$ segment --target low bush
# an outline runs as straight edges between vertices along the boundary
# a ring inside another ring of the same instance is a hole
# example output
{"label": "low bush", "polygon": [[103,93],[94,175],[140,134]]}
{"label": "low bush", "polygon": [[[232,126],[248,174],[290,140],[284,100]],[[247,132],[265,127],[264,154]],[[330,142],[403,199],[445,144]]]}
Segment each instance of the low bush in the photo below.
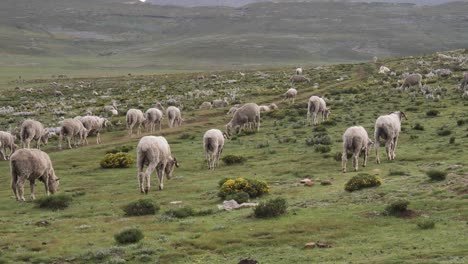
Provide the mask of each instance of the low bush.
{"label": "low bush", "polygon": [[417,222],[418,229],[419,228],[424,230],[429,229],[433,229],[435,226],[435,221],[430,219],[424,219]]}
{"label": "low bush", "polygon": [[466,119],[459,119],[461,120],[457,120],[457,124],[458,126],[462,126],[467,123],[468,123],[468,120]]}
{"label": "low bush", "polygon": [[430,117],[434,117],[438,116],[440,112],[437,110],[431,109],[433,110],[429,110],[426,112],[426,116]]}
{"label": "low bush", "polygon": [[418,130],[423,131],[425,130],[424,126],[419,123],[416,123],[413,127],[414,130]]}
{"label": "low bush", "polygon": [[436,133],[440,136],[447,136],[451,134],[452,132],[452,131],[446,128],[443,128],[441,129]]}
{"label": "low bush", "polygon": [[322,153],[327,153],[331,151],[331,147],[326,145],[318,145],[314,147],[315,152]]}
{"label": "low bush", "polygon": [[176,218],[185,218],[196,215],[195,214],[195,211],[190,207],[187,206],[179,208],[175,209],[172,209],[166,212],[165,214]]}
{"label": "low bush", "polygon": [[127,244],[139,242],[140,240],[144,238],[144,236],[142,232],[139,229],[135,228],[131,228],[114,235],[115,240],[120,244]]}
{"label": "low bush", "polygon": [[249,198],[250,198],[249,194],[243,191],[240,191],[240,192],[233,194],[227,195],[225,199],[228,200],[234,200],[238,203],[240,204],[243,203],[248,202]]}
{"label": "low bush", "polygon": [[434,169],[432,170],[426,171],[426,174],[431,180],[436,181],[441,181],[446,179],[447,173],[447,172]]}
{"label": "low bush", "polygon": [[386,206],[385,211],[384,211],[386,215],[398,216],[407,211],[407,208],[409,204],[409,201],[405,200],[399,200],[395,201]]}
{"label": "low bush", "polygon": [[123,207],[123,211],[124,211],[126,216],[135,216],[150,215],[154,215],[160,209],[158,205],[154,204],[150,199],[142,199],[135,202],[130,203]]}
{"label": "low bush", "polygon": [[259,205],[254,208],[254,216],[257,218],[267,218],[276,217],[286,213],[287,205],[287,201],[283,198],[279,197],[279,198],[269,200],[265,202],[261,202]]}
{"label": "low bush", "polygon": [[345,190],[349,192],[351,192],[365,188],[375,187],[376,186],[380,186],[381,184],[381,179],[378,177],[374,175],[364,174],[366,173],[361,173],[351,178],[345,185]]}
{"label": "low bush", "polygon": [[316,135],[315,135],[311,138],[307,138],[305,141],[306,145],[310,146],[317,145],[330,145],[332,144],[332,140],[330,136],[328,134],[324,133],[320,133]]}
{"label": "low bush", "polygon": [[454,144],[456,139],[453,135],[451,138],[450,136],[449,143],[450,144]]}
{"label": "low bush", "polygon": [[184,134],[181,134],[178,138],[182,140],[191,140],[195,139],[195,135],[193,135],[186,133],[182,133]]}
{"label": "low bush", "polygon": [[237,178],[233,179],[228,179],[221,184],[218,194],[219,198],[226,199],[230,195],[234,195],[240,192],[244,192],[248,194],[250,198],[253,198],[269,193],[269,187],[266,182],[262,181],[242,178]]}
{"label": "low bush", "polygon": [[120,146],[110,150],[106,151],[106,154],[115,154],[119,152],[123,152],[127,153],[131,151],[133,148],[133,146],[127,146],[123,145],[125,146]]}
{"label": "low bush", "polygon": [[223,162],[227,165],[241,164],[245,162],[246,160],[247,159],[243,156],[237,155],[227,155],[222,158]]}
{"label": "low bush", "polygon": [[56,211],[57,210],[61,210],[65,209],[69,206],[73,199],[71,196],[64,194],[58,194],[54,195],[51,195],[43,197],[40,198],[34,201],[39,208],[43,208],[52,210]]}
{"label": "low bush", "polygon": [[131,155],[127,153],[123,152],[118,152],[116,153],[110,153],[106,154],[104,158],[100,161],[100,166],[103,168],[127,168],[132,164],[135,162]]}

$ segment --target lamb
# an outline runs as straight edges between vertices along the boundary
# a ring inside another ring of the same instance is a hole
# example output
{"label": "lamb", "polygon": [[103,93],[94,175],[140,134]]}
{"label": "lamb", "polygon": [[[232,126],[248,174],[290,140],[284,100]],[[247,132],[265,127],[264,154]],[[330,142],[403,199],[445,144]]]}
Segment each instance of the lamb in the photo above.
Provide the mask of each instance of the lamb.
{"label": "lamb", "polygon": [[[68,146],[71,150],[72,148],[70,140],[73,136],[74,146],[75,148],[76,146],[81,145],[83,141],[87,141],[86,137],[87,137],[89,131],[86,129],[81,121],[77,119],[66,119],[62,121],[60,129],[59,138],[59,149],[62,149],[62,141],[64,136],[67,136]],[[77,141],[77,137],[78,139],[78,144]]]}
{"label": "lamb", "polygon": [[361,152],[363,152],[364,158],[362,167],[366,167],[367,159],[369,154],[370,146],[374,143],[370,139],[366,130],[361,126],[354,126],[348,128],[345,132],[343,136],[343,142],[342,165],[342,172],[346,174],[347,153],[348,151],[353,153],[353,166],[355,171],[359,170],[358,169],[358,158]]}
{"label": "lamb", "polygon": [[284,100],[288,99],[289,103],[292,104],[290,103],[294,104],[295,98],[297,95],[297,90],[293,88],[290,88],[287,92],[283,94],[284,98]]}
{"label": "lamb", "polygon": [[181,125],[183,120],[181,116],[181,114],[180,109],[174,106],[169,106],[166,111],[166,113],[168,120],[168,124],[170,128],[175,127],[177,127]]}
{"label": "lamb", "polygon": [[207,131],[206,131],[203,138],[203,143],[206,160],[207,160],[209,169],[213,169],[218,166],[219,159],[221,155],[224,145],[224,136],[222,132],[218,129],[211,129]]}
{"label": "lamb", "polygon": [[321,98],[317,96],[311,96],[308,102],[308,106],[307,119],[309,126],[311,125],[310,116],[312,112],[313,114],[313,124],[317,126],[319,122],[317,117],[318,113],[322,113],[322,121],[329,118],[329,116],[331,112],[326,106],[326,102]]}
{"label": "lamb", "polygon": [[[102,129],[107,127],[111,124],[110,123],[108,119],[96,116],[86,116],[79,119],[87,130],[87,135],[89,135],[95,132],[97,137],[96,139],[96,143],[99,144],[103,141],[101,141],[100,133]],[[85,139],[85,143],[88,144],[87,137]]]}
{"label": "lamb", "polygon": [[378,156],[379,139],[382,138],[385,140],[385,144],[387,157],[387,160],[395,160],[395,152],[400,131],[401,131],[401,121],[402,117],[407,118],[405,114],[399,110],[388,115],[380,116],[376,121],[375,126],[374,139],[375,145],[376,163],[380,164],[379,154]]}
{"label": "lamb", "polygon": [[302,75],[303,71],[302,67],[298,67],[296,70],[296,75]]}
{"label": "lamb", "polygon": [[[169,144],[165,138],[161,136],[145,136],[141,138],[137,147],[137,157],[138,179],[140,192],[147,194],[150,188],[150,179],[152,172],[156,169],[159,181],[159,190],[163,190],[163,180],[164,174],[168,180],[172,177],[174,167],[180,167],[175,157],[172,156]],[[144,173],[143,170],[145,165],[149,165]]]}
{"label": "lamb", "polygon": [[36,140],[36,146],[39,150],[41,142],[46,145],[47,145],[48,141],[49,133],[40,122],[30,119],[26,119],[28,120],[23,121],[20,131],[20,139],[22,143],[22,147],[25,148],[30,148],[30,143],[32,140]]}
{"label": "lamb", "polygon": [[144,122],[146,130],[152,133],[156,130],[156,126],[158,125],[159,127],[159,131],[161,131],[161,127],[163,116],[163,112],[160,110],[156,108],[150,108],[144,113],[145,122]]}
{"label": "lamb", "polygon": [[46,196],[49,196],[49,193],[53,194],[58,191],[59,179],[55,174],[50,158],[45,152],[35,149],[20,149],[11,155],[10,163],[11,175],[11,187],[15,196],[17,201],[25,201],[24,194],[24,184],[27,179],[30,183],[30,194],[31,200],[35,199],[34,191],[35,181],[36,180],[42,181],[45,185]]}
{"label": "lamb", "polygon": [[240,133],[243,128],[247,126],[252,129],[252,124],[259,132],[260,124],[260,110],[258,105],[254,103],[247,103],[241,107],[235,112],[233,117],[230,121],[226,126],[226,133],[229,138],[233,133],[233,132]]}
{"label": "lamb", "polygon": [[410,87],[411,86],[418,85],[420,89],[422,86],[421,82],[422,80],[422,75],[420,74],[412,74],[408,76],[407,76],[404,81],[400,89],[403,90]]}
{"label": "lamb", "polygon": [[138,126],[137,134],[141,134],[141,125],[143,124],[145,120],[144,115],[142,111],[138,109],[129,109],[126,115],[126,123],[128,131],[128,134],[131,138],[133,128],[135,125],[139,125]]}
{"label": "lamb", "polygon": [[199,109],[211,109],[212,107],[212,103],[210,102],[204,102],[200,105]]}
{"label": "lamb", "polygon": [[237,111],[240,106],[239,104],[234,104],[236,105],[233,105],[227,113],[227,115],[231,115],[232,113],[232,115]]}
{"label": "lamb", "polygon": [[459,89],[461,90],[465,90],[464,89],[468,83],[468,72],[465,72]]}
{"label": "lamb", "polygon": [[[14,143],[16,138],[17,137],[8,132],[0,131],[0,152],[4,160],[8,160],[13,153],[15,152],[18,146]],[[5,154],[7,153],[6,149],[9,149],[9,155]]]}
{"label": "lamb", "polygon": [[382,65],[380,68],[378,73],[381,74],[387,74],[391,72],[391,70],[387,67]]}
{"label": "lamb", "polygon": [[265,112],[270,111],[270,107],[265,105],[263,105],[259,106],[260,113],[261,112]]}
{"label": "lamb", "polygon": [[228,106],[229,103],[228,103],[227,99],[217,99],[212,102],[213,109],[214,108],[224,107]]}
{"label": "lamb", "polygon": [[290,77],[291,84],[292,83],[301,82],[310,82],[310,79],[305,77],[306,76],[298,75],[294,75]]}

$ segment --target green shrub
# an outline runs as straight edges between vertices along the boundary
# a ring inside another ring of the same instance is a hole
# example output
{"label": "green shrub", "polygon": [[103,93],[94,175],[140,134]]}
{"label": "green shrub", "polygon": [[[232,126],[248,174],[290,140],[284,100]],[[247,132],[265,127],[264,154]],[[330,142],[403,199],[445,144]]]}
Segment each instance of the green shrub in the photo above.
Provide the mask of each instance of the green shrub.
{"label": "green shrub", "polygon": [[345,185],[345,190],[349,192],[351,192],[365,188],[373,187],[382,185],[381,184],[381,179],[375,175],[371,175],[363,173],[355,176],[350,179]]}
{"label": "green shrub", "polygon": [[318,145],[314,147],[315,152],[322,153],[327,153],[331,151],[331,147],[326,145]]}
{"label": "green shrub", "polygon": [[234,200],[238,203],[240,204],[243,203],[248,202],[249,198],[250,198],[249,194],[243,191],[240,191],[240,192],[233,194],[231,194],[227,195],[225,199],[228,200]]}
{"label": "green shrub", "polygon": [[124,211],[126,216],[135,216],[150,215],[154,215],[160,209],[158,205],[154,204],[153,203],[150,199],[143,199],[130,203],[123,207],[123,211]]}
{"label": "green shrub", "polygon": [[106,154],[104,158],[100,161],[100,166],[103,168],[127,168],[132,164],[135,162],[131,155],[127,153],[123,152],[118,152],[114,154],[110,153]]}
{"label": "green shrub", "polygon": [[247,159],[243,156],[237,155],[227,155],[222,158],[223,162],[227,165],[241,164],[245,162],[246,160]]}
{"label": "green shrub", "polygon": [[254,208],[254,216],[258,218],[269,218],[278,216],[283,214],[286,213],[287,205],[286,200],[283,198],[279,197],[279,198],[269,200],[265,202],[261,202],[259,205]]}
{"label": "green shrub", "polygon": [[260,196],[269,192],[269,186],[263,181],[246,179],[244,178],[237,178],[233,179],[229,179],[223,182],[218,193],[218,196],[223,199],[226,199],[230,195],[234,195],[240,192],[244,192],[248,194],[250,198],[254,198]]}
{"label": "green shrub", "polygon": [[430,117],[434,117],[439,115],[440,112],[437,110],[431,109],[433,110],[430,110],[426,112],[426,116]]}
{"label": "green shrub", "polygon": [[144,238],[144,236],[142,232],[139,229],[135,228],[131,228],[114,235],[115,240],[120,244],[126,244],[135,243],[139,241]]}
{"label": "green shrub", "polygon": [[414,130],[418,130],[423,131],[425,130],[424,126],[419,123],[416,123],[413,127]]}
{"label": "green shrub", "polygon": [[421,229],[433,229],[435,226],[435,221],[430,219],[424,219],[417,222],[417,226]]}
{"label": "green shrub", "polygon": [[462,119],[458,120],[457,119],[457,124],[458,126],[462,126],[468,122],[468,120]]}
{"label": "green shrub", "polygon": [[443,128],[441,129],[436,133],[440,136],[447,136],[451,134],[452,132],[452,131],[446,128]]}
{"label": "green shrub", "polygon": [[182,133],[184,134],[181,134],[178,138],[182,140],[187,140],[185,139],[191,140],[195,139],[195,135],[193,135],[186,133]]}
{"label": "green shrub", "polygon": [[428,171],[426,171],[426,174],[431,180],[436,181],[441,181],[446,179],[447,173],[447,172],[434,169]]}
{"label": "green shrub", "polygon": [[106,154],[115,154],[119,152],[123,152],[127,153],[133,149],[133,146],[120,146],[118,147],[117,147],[113,149],[106,151]]}
{"label": "green shrub", "polygon": [[34,201],[39,208],[43,208],[52,210],[56,211],[57,210],[62,210],[68,207],[70,207],[69,206],[73,199],[71,196],[64,194],[55,194],[57,195],[53,195],[42,197]]}
{"label": "green shrub", "polygon": [[189,207],[185,206],[187,207],[176,208],[178,209],[172,209],[166,212],[165,214],[170,216],[172,217],[181,218],[185,218],[196,215],[195,214],[195,211],[190,207]]}
{"label": "green shrub", "polygon": [[389,174],[389,176],[401,176],[408,175],[408,173],[404,171],[400,170],[392,169],[390,169]]}
{"label": "green shrub", "polygon": [[394,216],[398,216],[407,211],[407,208],[409,204],[409,201],[405,200],[397,200],[386,206],[385,210],[385,214]]}
{"label": "green shrub", "polygon": [[450,144],[454,144],[456,139],[453,135],[451,138],[450,136],[449,143]]}
{"label": "green shrub", "polygon": [[317,145],[330,145],[332,144],[332,140],[330,136],[329,135],[324,133],[319,133],[321,134],[313,135],[315,136],[311,138],[307,138],[305,141],[306,145],[310,146]]}

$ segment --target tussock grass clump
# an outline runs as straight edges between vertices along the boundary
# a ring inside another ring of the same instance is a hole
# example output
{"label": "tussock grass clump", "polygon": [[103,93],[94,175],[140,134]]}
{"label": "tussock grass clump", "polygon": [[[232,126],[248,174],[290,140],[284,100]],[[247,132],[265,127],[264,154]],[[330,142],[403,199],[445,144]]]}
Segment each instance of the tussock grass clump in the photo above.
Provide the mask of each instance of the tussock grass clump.
{"label": "tussock grass clump", "polygon": [[284,198],[278,197],[279,198],[269,200],[265,202],[261,202],[258,206],[254,208],[254,216],[257,218],[267,218],[276,217],[286,213],[287,206],[287,202]]}
{"label": "tussock grass clump", "polygon": [[131,151],[133,148],[133,146],[123,145],[125,146],[120,146],[110,150],[106,151],[106,154],[115,154],[121,152],[127,153]]}
{"label": "tussock grass clump", "polygon": [[218,194],[219,198],[226,199],[230,195],[236,195],[237,193],[244,192],[248,194],[250,198],[253,198],[269,193],[270,188],[265,181],[254,180],[243,178],[236,178],[234,179],[226,179],[223,183],[219,182],[220,188]]}
{"label": "tussock grass clump", "polygon": [[188,133],[182,133],[178,138],[182,140],[191,140],[195,139],[195,135],[192,135]]}
{"label": "tussock grass clump", "polygon": [[119,233],[114,235],[115,240],[120,244],[127,244],[136,243],[140,241],[140,240],[144,238],[142,231],[136,228],[129,228],[131,229],[127,229]]}
{"label": "tussock grass clump", "polygon": [[126,216],[135,216],[150,215],[154,215],[160,209],[158,205],[154,204],[150,199],[142,199],[128,204],[123,207],[123,211],[124,211]]}
{"label": "tussock grass clump", "polygon": [[315,152],[322,153],[327,153],[331,151],[331,147],[326,145],[318,145],[314,147]]}
{"label": "tussock grass clump", "polygon": [[118,152],[114,154],[110,153],[106,154],[104,158],[100,161],[100,166],[103,168],[127,168],[132,164],[135,162],[131,155],[127,153],[123,152]]}
{"label": "tussock grass clump", "polygon": [[425,129],[423,125],[419,123],[416,123],[413,127],[414,130],[424,131]]}
{"label": "tussock grass clump", "polygon": [[177,208],[175,209],[171,209],[165,212],[165,215],[170,217],[181,218],[185,218],[193,216],[204,216],[213,214],[215,212],[211,209],[209,209],[197,211],[192,208],[188,206],[184,206],[184,207]]}
{"label": "tussock grass clump", "polygon": [[330,136],[328,134],[324,133],[318,133],[311,138],[307,138],[305,141],[306,145],[310,146],[317,145],[330,145],[332,144],[332,140]]}
{"label": "tussock grass clump", "polygon": [[404,213],[408,210],[407,208],[409,204],[409,201],[405,200],[398,200],[396,201],[395,201],[386,206],[384,213],[387,215],[396,216],[398,216]]}
{"label": "tussock grass clump", "polygon": [[374,175],[370,175],[365,173],[361,173],[351,178],[345,185],[345,189],[346,191],[351,192],[365,188],[375,187],[381,185],[381,179],[378,177]]}
{"label": "tussock grass clump", "polygon": [[392,169],[390,169],[389,174],[389,176],[403,176],[408,175],[408,173],[402,170]]}
{"label": "tussock grass clump", "polygon": [[245,162],[246,160],[247,159],[243,156],[237,155],[227,155],[223,157],[222,158],[223,162],[227,165],[241,164]]}
{"label": "tussock grass clump", "polygon": [[426,116],[430,117],[434,117],[438,116],[440,112],[438,110],[432,109],[430,111],[429,109],[426,113]]}
{"label": "tussock grass clump", "polygon": [[450,144],[454,144],[456,139],[453,135],[451,138],[450,136],[449,143]]}
{"label": "tussock grass clump", "polygon": [[227,195],[225,199],[228,200],[234,200],[238,203],[240,204],[243,203],[248,202],[249,198],[250,198],[249,194],[243,191],[240,191],[240,192],[233,194]]}
{"label": "tussock grass clump", "polygon": [[446,128],[442,128],[436,133],[440,136],[446,136],[451,135],[452,131],[450,129]]}
{"label": "tussock grass clump", "polygon": [[429,229],[433,229],[435,226],[435,221],[431,219],[424,219],[417,222],[418,229],[419,228],[424,230]]}
{"label": "tussock grass clump", "polygon": [[447,173],[447,172],[434,169],[428,171],[426,171],[426,174],[431,180],[436,181],[441,181],[446,179]]}
{"label": "tussock grass clump", "polygon": [[73,199],[71,196],[64,194],[55,194],[57,195],[53,195],[42,197],[34,201],[36,205],[40,208],[42,208],[49,209],[54,211],[66,209],[69,206]]}

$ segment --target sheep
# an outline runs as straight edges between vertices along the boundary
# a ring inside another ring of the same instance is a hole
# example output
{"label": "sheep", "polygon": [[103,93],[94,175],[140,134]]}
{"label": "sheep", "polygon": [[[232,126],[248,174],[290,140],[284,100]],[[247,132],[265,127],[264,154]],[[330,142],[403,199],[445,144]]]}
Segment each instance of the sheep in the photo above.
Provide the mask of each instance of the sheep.
{"label": "sheep", "polygon": [[161,131],[161,127],[163,116],[163,112],[160,110],[156,108],[150,108],[144,113],[145,122],[144,122],[146,130],[152,133],[152,132],[156,130],[156,129],[157,124],[159,127],[159,131]]}
{"label": "sheep", "polygon": [[403,90],[410,87],[411,86],[418,85],[420,89],[422,86],[421,82],[422,78],[422,75],[420,74],[412,74],[408,76],[404,79],[404,81],[402,85],[401,85],[400,89]]}
{"label": "sheep", "polygon": [[378,57],[376,56],[373,57],[373,62],[376,63],[378,62]]}
{"label": "sheep", "polygon": [[[8,160],[10,157],[16,150],[18,146],[14,143],[16,138],[17,137],[8,132],[0,131],[0,152],[4,160]],[[6,151],[7,147],[9,150],[9,155],[5,154],[7,153]]]}
{"label": "sheep", "polygon": [[40,122],[30,119],[26,119],[28,120],[23,121],[20,131],[20,138],[22,145],[23,148],[30,148],[30,144],[31,140],[36,140],[36,146],[39,150],[41,142],[46,145],[47,145],[48,141],[49,133]]}
{"label": "sheep", "polygon": [[[89,135],[94,132],[96,132],[96,143],[98,144],[102,143],[100,135],[100,131],[104,128],[108,127],[110,125],[110,121],[108,119],[96,116],[86,116],[79,119],[87,130],[87,135]],[[87,137],[85,137],[85,143],[88,144]]]}
{"label": "sheep", "polygon": [[310,79],[305,77],[306,76],[298,75],[294,75],[290,77],[291,84],[292,83],[301,82],[310,82]]}
{"label": "sheep", "polygon": [[375,143],[374,148],[375,146],[376,163],[380,164],[379,154],[378,156],[379,140],[380,138],[384,139],[386,143],[385,143],[387,158],[387,160],[395,160],[395,152],[400,131],[401,131],[401,121],[402,117],[407,118],[405,114],[399,110],[388,115],[381,116],[376,120],[375,124],[374,141]]}
{"label": "sheep", "polygon": [[465,72],[459,89],[462,90],[464,90],[465,87],[468,83],[468,72]]}
{"label": "sheep", "polygon": [[160,102],[156,102],[153,106],[153,107],[158,109],[162,111],[166,110],[165,109]]}
{"label": "sheep", "polygon": [[130,109],[127,111],[126,118],[126,125],[128,130],[128,134],[131,138],[133,127],[136,125],[138,125],[137,134],[141,134],[141,126],[144,122],[145,120],[144,115],[142,111],[138,109]]}
{"label": "sheep", "polygon": [[273,103],[269,105],[269,109],[271,110],[275,110],[279,108],[275,103]]}
{"label": "sheep", "polygon": [[181,114],[180,109],[174,106],[169,106],[166,111],[166,113],[168,120],[168,124],[170,128],[175,127],[177,127],[181,125],[183,120],[181,116]]}
{"label": "sheep", "polygon": [[252,124],[258,132],[260,128],[260,110],[258,105],[254,103],[247,103],[238,109],[234,114],[234,115],[230,121],[226,126],[226,133],[229,138],[233,133],[233,132],[240,133],[243,128],[247,126],[251,128]]}
{"label": "sheep", "polygon": [[302,67],[298,67],[296,70],[296,75],[302,75],[303,71]]}
{"label": "sheep", "polygon": [[[86,129],[81,121],[77,119],[66,119],[62,121],[59,134],[59,149],[62,149],[62,141],[64,136],[67,136],[68,146],[71,150],[72,148],[70,140],[73,136],[74,146],[75,147],[81,145],[83,141],[87,141],[86,137],[87,137],[89,131]],[[77,137],[78,139],[78,144],[77,141]]]}
{"label": "sheep", "polygon": [[211,109],[212,107],[212,103],[210,102],[204,102],[200,105],[199,109]]}
{"label": "sheep", "polygon": [[218,129],[211,129],[206,131],[203,137],[203,144],[205,155],[208,165],[208,169],[213,169],[218,166],[219,159],[223,150],[224,144],[224,136],[222,132]]}
{"label": "sheep", "polygon": [[224,99],[217,99],[212,102],[212,107],[215,108],[224,107],[228,106],[229,103],[228,102],[226,98]]}
{"label": "sheep", "polygon": [[294,104],[295,98],[297,95],[297,90],[293,88],[290,88],[287,92],[283,94],[284,99],[282,100],[284,100],[288,99],[289,103],[290,104]]}
{"label": "sheep", "polygon": [[382,65],[380,68],[378,73],[381,74],[387,74],[391,72],[391,70],[387,67]]}
{"label": "sheep", "polygon": [[237,111],[240,106],[239,104],[234,104],[236,105],[233,105],[227,113],[227,115],[232,115]]}
{"label": "sheep", "polygon": [[308,102],[308,106],[307,119],[309,126],[311,125],[310,116],[312,112],[313,114],[313,124],[317,126],[319,122],[317,117],[318,113],[322,113],[322,121],[329,118],[329,116],[331,112],[326,106],[326,102],[321,98],[317,96],[311,96]]}
{"label": "sheep", "polygon": [[58,191],[59,179],[55,174],[51,161],[47,153],[36,149],[20,149],[11,155],[10,161],[11,181],[11,187],[15,196],[17,201],[25,201],[24,194],[24,184],[27,179],[30,183],[30,196],[31,200],[35,200],[34,188],[35,184],[35,180],[39,180],[45,184],[46,195],[53,194]]}
{"label": "sheep", "polygon": [[369,154],[370,146],[374,143],[370,139],[366,130],[361,126],[354,126],[348,128],[343,135],[343,142],[342,165],[342,172],[346,174],[347,153],[348,151],[353,153],[353,166],[355,171],[359,170],[358,169],[358,158],[361,152],[363,152],[364,158],[362,167],[366,167],[367,159]]}
{"label": "sheep", "polygon": [[265,112],[270,111],[270,107],[265,105],[263,105],[259,106],[260,113],[261,112]]}
{"label": "sheep", "polygon": [[[159,181],[159,190],[163,190],[163,180],[164,174],[168,180],[172,177],[174,166],[179,167],[177,160],[171,153],[170,147],[166,139],[161,136],[145,136],[141,138],[137,147],[137,157],[138,179],[140,192],[147,194],[150,188],[150,179],[152,172],[156,169]],[[149,165],[144,173],[143,170],[145,165]]]}

